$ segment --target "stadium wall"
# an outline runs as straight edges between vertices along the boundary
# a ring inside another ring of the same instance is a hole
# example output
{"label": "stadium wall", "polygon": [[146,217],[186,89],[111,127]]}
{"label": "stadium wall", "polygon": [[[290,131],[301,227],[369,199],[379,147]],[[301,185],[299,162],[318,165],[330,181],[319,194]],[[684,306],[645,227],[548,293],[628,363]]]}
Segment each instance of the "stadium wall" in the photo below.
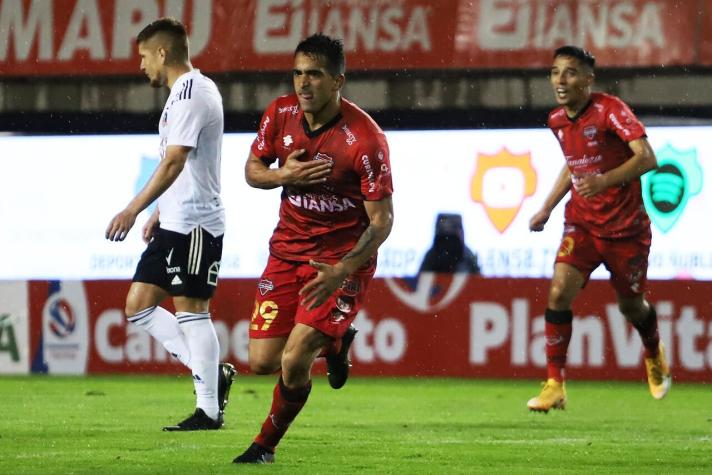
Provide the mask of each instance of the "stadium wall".
{"label": "stadium wall", "polygon": [[[372,281],[366,300],[354,323],[360,330],[352,350],[353,374],[375,376],[506,378],[541,378],[545,373],[544,309],[549,281],[542,279],[485,279],[464,274],[446,275],[425,273],[414,279],[385,278]],[[145,333],[127,323],[122,309],[130,281],[20,281],[0,283],[0,373],[98,374],[115,373],[181,373],[185,370]],[[613,292],[605,281],[591,281],[575,305],[574,331],[569,352],[568,378],[599,380],[638,380],[644,378],[641,339],[618,311]],[[651,281],[649,286],[650,297],[658,312],[661,337],[667,348],[675,381],[706,382],[712,381],[712,304],[708,297],[708,283],[689,281]],[[230,279],[221,281],[211,309],[221,348],[221,359],[234,362],[242,373],[247,371],[247,335],[251,317],[260,310],[252,307],[258,279]],[[315,375],[325,371],[323,362],[317,363]],[[280,309],[269,307],[263,310],[278,313]]]}

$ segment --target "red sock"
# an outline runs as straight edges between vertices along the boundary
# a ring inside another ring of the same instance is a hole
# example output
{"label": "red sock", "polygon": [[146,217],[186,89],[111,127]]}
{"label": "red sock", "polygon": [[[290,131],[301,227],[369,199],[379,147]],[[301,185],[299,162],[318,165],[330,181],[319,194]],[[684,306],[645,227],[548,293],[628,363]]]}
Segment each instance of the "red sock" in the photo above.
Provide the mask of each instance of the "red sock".
{"label": "red sock", "polygon": [[273,452],[279,442],[286,432],[289,426],[300,412],[307,400],[311,389],[311,380],[304,388],[290,389],[285,386],[281,376],[274,389],[272,405],[268,416],[263,423],[261,430],[255,440],[257,444]]}
{"label": "red sock", "polygon": [[561,311],[553,310],[547,308],[545,312],[545,329],[546,345],[547,367],[547,377],[563,383],[565,370],[567,351],[571,337],[573,316],[570,310]]}
{"label": "red sock", "polygon": [[658,333],[657,316],[656,312],[653,306],[651,304],[649,316],[645,321],[633,324],[641,337],[644,348],[644,354],[645,358],[655,358],[658,354],[660,338]]}

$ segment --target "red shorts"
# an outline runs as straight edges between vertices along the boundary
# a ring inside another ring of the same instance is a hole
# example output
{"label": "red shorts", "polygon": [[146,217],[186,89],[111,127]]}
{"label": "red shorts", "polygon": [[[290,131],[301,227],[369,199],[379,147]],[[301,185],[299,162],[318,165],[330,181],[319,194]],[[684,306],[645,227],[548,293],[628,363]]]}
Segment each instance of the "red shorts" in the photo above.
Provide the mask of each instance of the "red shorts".
{"label": "red shorts", "polygon": [[249,333],[250,338],[267,338],[288,336],[296,323],[308,325],[334,338],[341,338],[352,322],[361,307],[367,286],[375,271],[375,263],[347,277],[341,287],[334,292],[325,303],[315,309],[310,310],[300,303],[299,290],[317,275],[317,271],[307,263],[286,261],[270,256],[266,267],[258,283]]}
{"label": "red shorts", "polygon": [[555,262],[570,264],[582,272],[587,279],[602,262],[611,274],[611,284],[619,294],[625,297],[633,297],[644,292],[647,281],[648,258],[651,242],[651,233],[649,229],[639,235],[628,238],[616,239],[605,239],[595,237],[580,227],[567,225],[562,240]]}

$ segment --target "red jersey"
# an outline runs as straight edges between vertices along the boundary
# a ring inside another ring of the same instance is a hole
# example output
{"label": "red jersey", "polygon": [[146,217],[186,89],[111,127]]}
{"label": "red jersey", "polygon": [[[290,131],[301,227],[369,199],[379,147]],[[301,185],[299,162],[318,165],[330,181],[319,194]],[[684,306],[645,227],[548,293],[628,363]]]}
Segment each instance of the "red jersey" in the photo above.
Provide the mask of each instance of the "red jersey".
{"label": "red jersey", "polygon": [[[646,136],[644,127],[626,104],[617,97],[601,93],[592,93],[589,102],[573,120],[568,117],[563,107],[556,108],[549,114],[548,125],[560,143],[573,181],[586,175],[601,174],[619,166],[634,155],[627,143]],[[641,183],[639,178],[627,183],[611,187],[588,199],[581,197],[572,185],[570,198],[565,209],[565,223],[582,227],[598,237],[605,238],[633,237],[651,226],[642,200]]]}
{"label": "red jersey", "polygon": [[270,253],[280,259],[303,262],[313,258],[334,264],[353,248],[370,222],[364,206],[365,200],[376,201],[389,197],[393,192],[388,147],[384,133],[368,114],[342,97],[340,114],[317,130],[310,131],[295,94],[280,97],[271,103],[263,115],[257,136],[250,151],[267,165],[277,161],[281,167],[289,154],[298,149],[306,150],[299,160],[328,160],[334,163],[325,183],[307,188],[283,187],[278,223],[270,241]]}

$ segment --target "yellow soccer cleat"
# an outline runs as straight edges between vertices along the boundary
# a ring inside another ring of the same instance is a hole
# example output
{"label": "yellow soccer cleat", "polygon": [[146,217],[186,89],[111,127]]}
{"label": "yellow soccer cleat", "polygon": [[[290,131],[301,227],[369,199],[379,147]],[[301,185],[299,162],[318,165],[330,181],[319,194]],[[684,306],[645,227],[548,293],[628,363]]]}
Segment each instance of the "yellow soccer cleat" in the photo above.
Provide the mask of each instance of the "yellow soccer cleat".
{"label": "yellow soccer cleat", "polygon": [[660,342],[657,358],[645,358],[645,363],[649,388],[651,394],[655,399],[659,400],[665,397],[671,386],[672,379],[665,353],[665,348],[662,342]]}
{"label": "yellow soccer cleat", "polygon": [[566,395],[565,384],[550,377],[543,385],[543,389],[539,395],[529,400],[527,404],[528,408],[532,411],[548,413],[549,409],[565,409],[566,403],[567,402]]}

